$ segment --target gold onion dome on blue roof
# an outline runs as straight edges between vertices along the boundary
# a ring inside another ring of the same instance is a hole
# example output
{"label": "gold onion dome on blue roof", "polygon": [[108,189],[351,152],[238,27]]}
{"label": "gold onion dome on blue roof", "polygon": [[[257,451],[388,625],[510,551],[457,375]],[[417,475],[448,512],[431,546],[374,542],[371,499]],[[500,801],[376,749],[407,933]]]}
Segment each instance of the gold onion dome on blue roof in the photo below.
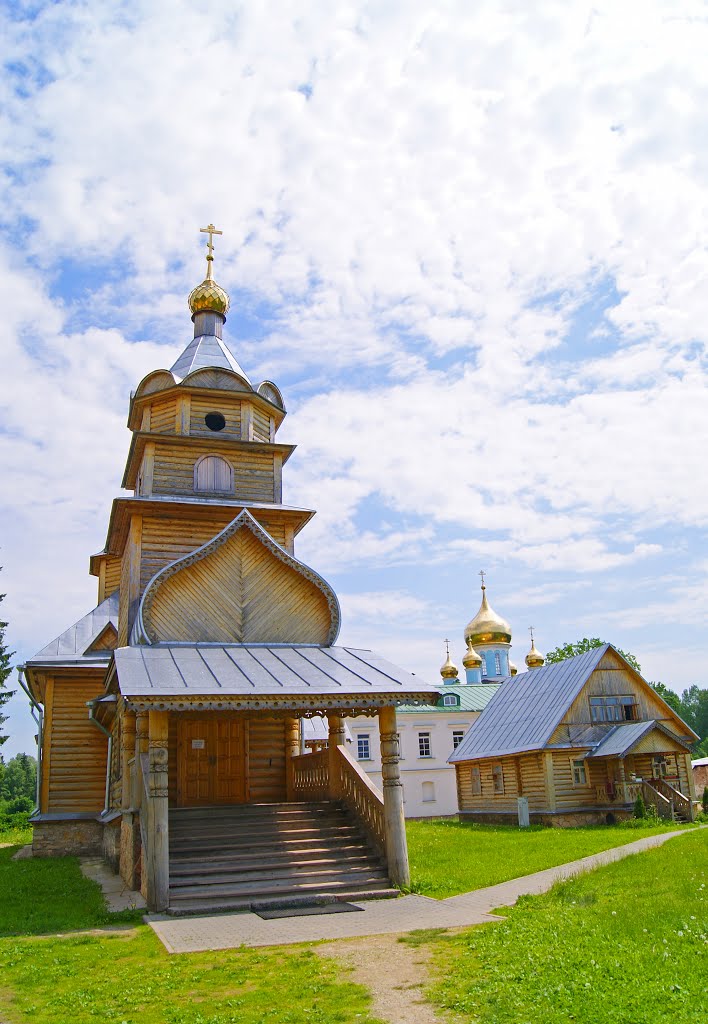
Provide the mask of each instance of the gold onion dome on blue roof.
{"label": "gold onion dome on blue roof", "polygon": [[440,674],[443,679],[456,679],[458,676],[458,670],[452,661],[448,649],[446,660],[440,669]]}
{"label": "gold onion dome on blue roof", "polygon": [[488,603],[486,595],[486,587],[482,583],[482,602],[478,614],[466,625],[464,633],[465,641],[474,645],[492,643],[496,642],[511,643],[511,628],[508,622],[496,613]]}
{"label": "gold onion dome on blue roof", "polygon": [[525,658],[526,666],[531,669],[541,667],[545,664],[545,658],[543,654],[539,652],[535,645],[535,641],[532,628],[530,628],[531,636],[531,647]]}
{"label": "gold onion dome on blue roof", "polygon": [[467,639],[467,649],[463,659],[463,666],[467,669],[474,669],[479,668],[484,663],[482,658],[472,645],[471,639]]}
{"label": "gold onion dome on blue roof", "polygon": [[225,316],[230,306],[230,300],[227,292],[213,280],[213,249],[212,238],[214,234],[223,234],[211,224],[206,228],[199,231],[209,234],[207,257],[207,275],[203,282],[194,288],[191,292],[188,299],[189,308],[193,315],[200,312],[213,312]]}

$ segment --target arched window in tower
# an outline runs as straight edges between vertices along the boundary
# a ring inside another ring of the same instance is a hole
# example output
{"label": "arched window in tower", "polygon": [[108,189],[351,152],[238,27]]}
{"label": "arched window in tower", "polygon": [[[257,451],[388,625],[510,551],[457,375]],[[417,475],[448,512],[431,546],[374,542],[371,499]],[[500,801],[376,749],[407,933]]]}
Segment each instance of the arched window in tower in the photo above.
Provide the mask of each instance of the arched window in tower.
{"label": "arched window in tower", "polygon": [[231,465],[222,457],[215,455],[205,455],[198,459],[194,468],[194,491],[225,493],[231,493],[233,489],[233,473]]}
{"label": "arched window in tower", "polygon": [[497,676],[501,675],[501,661],[499,652],[495,652],[494,656],[495,662],[495,673]]}

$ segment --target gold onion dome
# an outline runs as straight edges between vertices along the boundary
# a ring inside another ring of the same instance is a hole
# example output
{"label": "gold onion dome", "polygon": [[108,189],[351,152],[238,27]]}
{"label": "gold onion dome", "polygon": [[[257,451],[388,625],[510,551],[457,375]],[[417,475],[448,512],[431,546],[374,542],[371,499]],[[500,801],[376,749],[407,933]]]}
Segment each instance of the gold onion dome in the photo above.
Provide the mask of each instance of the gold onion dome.
{"label": "gold onion dome", "polygon": [[449,650],[445,661],[440,670],[440,674],[443,679],[456,679],[458,675],[458,669],[451,660]]}
{"label": "gold onion dome", "polygon": [[[225,317],[230,305],[230,300],[227,292],[212,279],[208,276],[203,282],[193,289],[188,298],[189,307],[192,314],[208,311],[218,313]],[[208,268],[211,272],[211,263]]]}
{"label": "gold onion dome", "polygon": [[515,677],[518,673],[518,669],[516,665],[512,662],[510,660],[509,665],[510,675]]}
{"label": "gold onion dome", "polygon": [[480,667],[483,662],[482,658],[472,645],[471,640],[468,640],[467,650],[463,658],[463,666],[467,669],[475,669]]}
{"label": "gold onion dome", "polygon": [[473,645],[497,642],[511,643],[511,628],[508,622],[496,613],[488,603],[486,595],[486,587],[482,584],[482,602],[478,614],[466,625],[464,633],[465,641]]}
{"label": "gold onion dome", "polygon": [[213,242],[213,236],[223,234],[211,223],[205,228],[199,232],[208,234],[209,238],[206,257],[207,263],[207,274],[203,282],[194,288],[191,292],[188,299],[189,308],[193,315],[202,312],[214,312],[225,317],[230,305],[230,300],[227,292],[213,280],[214,247]]}
{"label": "gold onion dome", "polygon": [[545,662],[545,657],[537,649],[535,645],[535,641],[532,640],[532,645],[525,659],[525,662],[528,668],[535,668],[542,667]]}

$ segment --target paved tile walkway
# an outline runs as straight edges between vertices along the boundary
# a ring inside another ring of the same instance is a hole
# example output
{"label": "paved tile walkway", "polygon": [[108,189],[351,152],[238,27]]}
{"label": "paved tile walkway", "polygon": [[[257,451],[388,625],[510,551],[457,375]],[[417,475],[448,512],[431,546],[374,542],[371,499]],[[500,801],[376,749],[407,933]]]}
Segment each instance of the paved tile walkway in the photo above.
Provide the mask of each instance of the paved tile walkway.
{"label": "paved tile walkway", "polygon": [[233,948],[241,945],[270,946],[410,931],[415,929],[463,927],[501,919],[490,913],[494,908],[513,905],[521,895],[545,892],[558,880],[587,871],[659,845],[689,829],[652,836],[562,865],[476,891],[441,900],[415,895],[404,896],[394,900],[369,901],[354,904],[364,909],[364,913],[334,914],[264,920],[251,912],[181,918],[172,918],[165,915],[149,915],[145,918],[170,953],[180,953]]}

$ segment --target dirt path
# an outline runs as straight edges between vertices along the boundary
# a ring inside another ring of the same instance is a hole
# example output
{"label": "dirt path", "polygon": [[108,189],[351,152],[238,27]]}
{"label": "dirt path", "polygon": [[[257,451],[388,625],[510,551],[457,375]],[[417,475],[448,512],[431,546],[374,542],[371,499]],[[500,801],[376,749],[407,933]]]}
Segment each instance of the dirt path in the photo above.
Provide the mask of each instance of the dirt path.
{"label": "dirt path", "polygon": [[364,938],[337,940],[315,947],[319,955],[331,957],[352,968],[351,980],[366,987],[372,994],[371,1014],[389,1024],[442,1024],[450,1021],[450,1017],[441,1017],[425,999],[422,992],[431,981],[429,967],[431,955],[427,947],[398,942],[396,935],[387,934]]}

